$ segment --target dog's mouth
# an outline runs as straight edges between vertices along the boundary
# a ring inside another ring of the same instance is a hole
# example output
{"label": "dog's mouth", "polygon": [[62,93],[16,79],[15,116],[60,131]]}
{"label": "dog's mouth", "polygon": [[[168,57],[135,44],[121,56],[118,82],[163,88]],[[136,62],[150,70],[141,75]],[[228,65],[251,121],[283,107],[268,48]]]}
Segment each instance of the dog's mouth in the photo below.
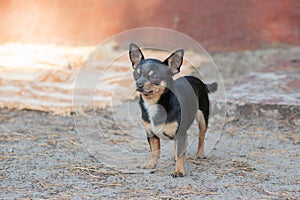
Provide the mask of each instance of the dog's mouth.
{"label": "dog's mouth", "polygon": [[146,96],[150,95],[153,91],[152,90],[150,91],[146,91],[148,92],[144,91],[141,93]]}
{"label": "dog's mouth", "polygon": [[153,91],[154,90],[145,91],[141,88],[138,88],[135,90],[141,93],[146,96],[152,93]]}

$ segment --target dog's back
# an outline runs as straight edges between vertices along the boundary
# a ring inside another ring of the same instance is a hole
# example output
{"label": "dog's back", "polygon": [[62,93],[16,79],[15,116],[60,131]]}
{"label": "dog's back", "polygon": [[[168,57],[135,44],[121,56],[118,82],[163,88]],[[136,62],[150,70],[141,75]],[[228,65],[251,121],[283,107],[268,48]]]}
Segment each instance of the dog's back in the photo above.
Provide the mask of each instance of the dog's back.
{"label": "dog's back", "polygon": [[209,85],[204,84],[201,80],[195,77],[191,76],[185,76],[179,78],[174,81],[174,87],[178,92],[176,95],[180,97],[181,104],[183,115],[188,118],[193,116],[192,122],[194,119],[194,117],[198,108],[202,112],[205,119],[206,126],[208,124],[209,110],[209,102],[208,93],[210,92],[208,88]]}

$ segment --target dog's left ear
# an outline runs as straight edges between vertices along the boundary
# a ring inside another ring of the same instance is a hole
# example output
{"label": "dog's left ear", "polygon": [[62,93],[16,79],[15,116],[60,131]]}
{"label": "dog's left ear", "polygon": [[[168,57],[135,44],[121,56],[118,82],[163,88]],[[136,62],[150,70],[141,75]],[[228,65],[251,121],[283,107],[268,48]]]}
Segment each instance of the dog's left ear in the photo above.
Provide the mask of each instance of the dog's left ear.
{"label": "dog's left ear", "polygon": [[171,54],[169,57],[165,59],[163,63],[167,65],[170,69],[173,76],[174,75],[180,72],[180,68],[182,64],[183,61],[184,51],[185,50],[182,49],[178,50]]}

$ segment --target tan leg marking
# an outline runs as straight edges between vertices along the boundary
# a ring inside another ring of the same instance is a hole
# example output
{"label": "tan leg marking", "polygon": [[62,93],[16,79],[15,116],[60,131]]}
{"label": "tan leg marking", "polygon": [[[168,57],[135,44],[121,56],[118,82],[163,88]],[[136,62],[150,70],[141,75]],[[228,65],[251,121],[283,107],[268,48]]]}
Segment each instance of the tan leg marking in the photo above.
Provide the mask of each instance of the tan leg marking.
{"label": "tan leg marking", "polygon": [[151,132],[151,127],[150,123],[145,121],[142,119],[142,124],[148,134],[149,133]]}
{"label": "tan leg marking", "polygon": [[157,124],[156,129],[163,133],[165,133],[163,134],[171,138],[174,138],[176,134],[176,132],[178,128],[178,122],[174,121],[176,122],[174,122],[158,125]]}
{"label": "tan leg marking", "polygon": [[177,158],[177,147],[176,140],[174,140],[174,159],[176,162]]}
{"label": "tan leg marking", "polygon": [[185,175],[184,170],[184,163],[185,153],[181,155],[176,161],[176,167],[175,171],[171,174],[173,178],[179,177],[183,177]]}
{"label": "tan leg marking", "polygon": [[176,132],[178,128],[178,122],[175,121],[175,122],[164,124],[163,129],[163,131],[164,133],[172,138],[174,138],[176,134]]}
{"label": "tan leg marking", "polygon": [[158,159],[160,155],[160,139],[158,137],[154,136],[150,138],[149,139],[150,146],[151,152],[151,158],[150,162],[146,163],[142,166],[142,168],[149,169],[153,169],[157,165]]}
{"label": "tan leg marking", "polygon": [[202,111],[198,110],[200,111],[197,111],[196,117],[198,124],[199,131],[198,135],[199,139],[197,152],[196,155],[198,159],[203,158],[204,156],[204,144],[205,134],[207,129],[204,117]]}

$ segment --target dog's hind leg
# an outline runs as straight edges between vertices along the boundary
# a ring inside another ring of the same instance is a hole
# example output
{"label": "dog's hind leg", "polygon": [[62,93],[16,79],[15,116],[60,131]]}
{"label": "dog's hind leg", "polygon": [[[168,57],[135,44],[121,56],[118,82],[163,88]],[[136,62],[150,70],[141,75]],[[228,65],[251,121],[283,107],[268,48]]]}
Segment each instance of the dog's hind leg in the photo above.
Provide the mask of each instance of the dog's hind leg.
{"label": "dog's hind leg", "polygon": [[205,135],[207,128],[204,116],[202,111],[200,110],[198,110],[196,114],[196,119],[198,123],[199,132],[198,135],[199,140],[198,145],[196,156],[199,159],[204,158],[204,143]]}
{"label": "dog's hind leg", "polygon": [[146,169],[150,169],[155,168],[156,164],[157,166],[158,159],[160,155],[160,139],[156,136],[155,135],[153,136],[148,138],[148,142],[150,146],[151,152],[151,158],[150,162],[146,163],[143,166],[142,164],[142,168]]}

